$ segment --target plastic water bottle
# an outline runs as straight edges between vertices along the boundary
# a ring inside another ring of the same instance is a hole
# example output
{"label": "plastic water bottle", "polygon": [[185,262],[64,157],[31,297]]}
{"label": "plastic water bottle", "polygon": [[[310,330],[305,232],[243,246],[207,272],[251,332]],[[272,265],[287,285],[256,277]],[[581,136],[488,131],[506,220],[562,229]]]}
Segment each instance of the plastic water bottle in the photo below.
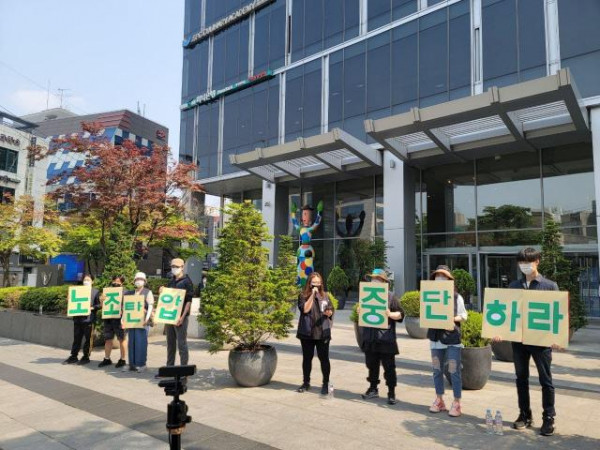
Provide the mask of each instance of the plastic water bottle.
{"label": "plastic water bottle", "polygon": [[494,420],[490,409],[487,409],[486,412],[485,420],[486,426],[486,430],[487,434],[494,434],[495,430],[494,429]]}
{"label": "plastic water bottle", "polygon": [[332,383],[329,383],[328,386],[328,394],[327,398],[330,400],[332,400],[334,397],[334,387]]}
{"label": "plastic water bottle", "polygon": [[500,410],[497,410],[496,413],[494,423],[494,431],[496,435],[503,435],[503,421],[502,416]]}
{"label": "plastic water bottle", "polygon": [[210,385],[214,385],[215,384],[215,380],[216,376],[215,377],[215,372],[214,368],[211,368],[210,373],[208,379]]}

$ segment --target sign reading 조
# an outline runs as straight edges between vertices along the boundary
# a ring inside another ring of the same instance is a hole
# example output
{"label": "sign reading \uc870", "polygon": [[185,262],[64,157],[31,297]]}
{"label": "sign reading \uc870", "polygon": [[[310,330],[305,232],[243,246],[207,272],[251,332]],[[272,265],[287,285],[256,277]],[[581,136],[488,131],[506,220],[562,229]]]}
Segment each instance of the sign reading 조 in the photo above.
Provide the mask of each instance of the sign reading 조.
{"label": "sign reading \uc870", "polygon": [[122,307],[123,287],[108,287],[103,289],[102,317],[104,319],[120,319],[122,311]]}

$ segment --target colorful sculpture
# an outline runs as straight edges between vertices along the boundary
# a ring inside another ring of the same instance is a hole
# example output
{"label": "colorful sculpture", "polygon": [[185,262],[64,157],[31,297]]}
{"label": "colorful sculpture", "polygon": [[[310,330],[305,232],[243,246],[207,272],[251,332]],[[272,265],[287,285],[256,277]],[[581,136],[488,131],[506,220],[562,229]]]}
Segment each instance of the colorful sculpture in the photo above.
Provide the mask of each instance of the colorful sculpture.
{"label": "colorful sculpture", "polygon": [[297,284],[304,288],[307,281],[308,277],[314,270],[313,266],[314,262],[314,249],[310,244],[312,235],[320,225],[322,219],[323,203],[321,200],[317,206],[317,214],[314,223],[312,221],[312,212],[314,209],[308,205],[302,207],[301,225],[296,218],[297,206],[293,202],[291,209],[291,219],[295,231],[299,233],[300,241],[300,245],[297,252]]}

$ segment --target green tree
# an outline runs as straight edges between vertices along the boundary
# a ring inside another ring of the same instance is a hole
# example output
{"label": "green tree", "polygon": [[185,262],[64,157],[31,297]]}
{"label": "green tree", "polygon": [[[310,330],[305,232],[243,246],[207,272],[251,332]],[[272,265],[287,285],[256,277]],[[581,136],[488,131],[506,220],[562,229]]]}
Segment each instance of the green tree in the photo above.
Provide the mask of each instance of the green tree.
{"label": "green tree", "polygon": [[208,273],[208,282],[203,294],[199,320],[206,328],[206,335],[212,352],[219,350],[226,343],[234,344],[237,349],[252,351],[259,350],[263,342],[271,336],[279,339],[288,335],[293,315],[291,307],[294,301],[296,271],[292,269],[291,255],[285,240],[280,248],[280,261],[283,266],[270,270],[267,265],[267,250],[262,243],[271,239],[261,214],[248,201],[240,204],[232,203],[226,207],[224,213],[229,219],[221,232],[218,246],[219,262],[216,269]]}
{"label": "green tree", "polygon": [[101,273],[104,261],[102,250],[100,243],[101,231],[98,225],[82,223],[74,226],[63,234],[63,244],[61,248],[61,252],[74,254],[84,261],[86,266],[86,271],[97,277]]}
{"label": "green tree", "polygon": [[109,285],[113,276],[124,275],[127,283],[132,283],[136,270],[136,265],[132,248],[132,241],[133,237],[127,232],[126,225],[123,221],[115,221],[109,233],[109,238],[107,241],[107,257],[102,276],[97,283],[97,287],[104,287]]}
{"label": "green tree", "polygon": [[565,257],[561,243],[561,234],[559,226],[554,220],[550,218],[545,223],[544,229],[540,236],[540,243],[542,247],[541,254],[541,259],[538,270],[544,276],[556,282],[561,290],[569,292],[570,317],[570,328],[576,330],[585,326],[587,322],[583,300],[581,299],[579,281],[580,269],[575,262]]}

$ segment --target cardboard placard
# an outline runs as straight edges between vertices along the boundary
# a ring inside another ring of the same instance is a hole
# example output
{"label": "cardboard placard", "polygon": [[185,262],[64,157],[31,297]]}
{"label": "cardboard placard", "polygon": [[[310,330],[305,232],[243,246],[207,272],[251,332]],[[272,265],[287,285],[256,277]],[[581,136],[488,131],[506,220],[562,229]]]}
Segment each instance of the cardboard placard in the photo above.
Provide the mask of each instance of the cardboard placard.
{"label": "cardboard placard", "polygon": [[485,300],[483,315],[482,337],[491,339],[497,336],[501,337],[505,341],[522,342],[523,330],[522,298],[524,290],[510,289],[486,288],[484,296]]}
{"label": "cardboard placard", "polygon": [[454,283],[452,280],[444,281],[422,280],[420,288],[420,327],[427,328],[450,330],[454,330]]}
{"label": "cardboard placard", "polygon": [[181,315],[183,307],[186,291],[182,289],[163,288],[159,296],[157,308],[154,320],[157,323],[163,323],[171,325],[175,325]]}
{"label": "cardboard placard", "polygon": [[103,295],[104,299],[102,303],[102,319],[117,319],[121,318],[122,313],[122,309],[123,287],[108,287],[103,289]]}
{"label": "cardboard placard", "polygon": [[359,303],[360,309],[358,326],[385,329],[388,327],[388,318],[386,312],[388,308],[388,284],[375,282],[361,282],[359,286]]}
{"label": "cardboard placard", "polygon": [[525,290],[523,297],[523,344],[547,347],[556,344],[564,348],[568,348],[569,326],[569,307],[568,292],[564,291],[551,291]]}
{"label": "cardboard placard", "polygon": [[143,324],[145,316],[144,304],[145,300],[145,296],[141,295],[125,295],[123,298],[123,305],[122,326],[124,329],[137,328],[143,328]]}
{"label": "cardboard placard", "polygon": [[89,316],[91,313],[91,300],[92,286],[70,286],[68,289],[68,299],[67,314],[69,317],[84,316]]}

